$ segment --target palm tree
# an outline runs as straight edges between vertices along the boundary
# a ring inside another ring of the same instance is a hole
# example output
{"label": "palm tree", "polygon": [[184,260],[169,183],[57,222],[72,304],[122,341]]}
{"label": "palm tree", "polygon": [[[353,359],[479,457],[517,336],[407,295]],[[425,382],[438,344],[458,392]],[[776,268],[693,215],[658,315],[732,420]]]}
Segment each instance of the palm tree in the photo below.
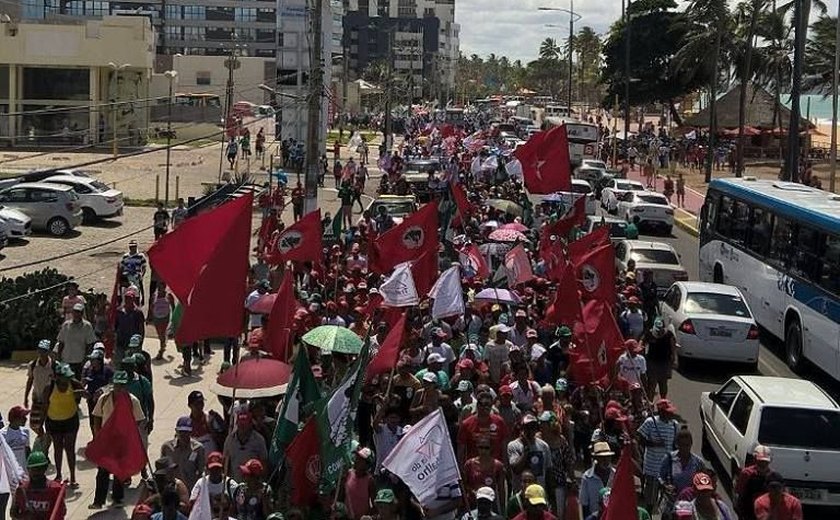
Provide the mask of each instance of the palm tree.
{"label": "palm tree", "polygon": [[739,34],[742,38],[739,55],[741,65],[735,73],[740,79],[739,98],[739,111],[738,118],[739,124],[737,144],[736,167],[736,176],[740,178],[744,169],[744,129],[746,118],[747,87],[753,76],[752,63],[753,52],[755,48],[756,28],[759,20],[766,9],[767,5],[766,0],[750,0],[739,3],[736,9],[735,23]]}
{"label": "palm tree", "polygon": [[691,0],[686,11],[687,31],[683,46],[677,53],[676,58],[681,67],[700,69],[710,72],[709,130],[707,159],[705,167],[705,182],[710,182],[711,178],[715,147],[714,141],[717,128],[716,101],[721,68],[721,62],[725,62],[728,57],[724,51],[729,49],[729,39],[731,35],[731,19],[726,0]]}
{"label": "palm tree", "polygon": [[546,61],[554,61],[558,60],[562,50],[554,38],[546,38],[540,43],[539,54],[539,59]]}
{"label": "palm tree", "polygon": [[[793,43],[790,37],[792,29],[786,22],[784,14],[776,10],[763,13],[757,29],[757,37],[768,43],[756,49],[755,56],[756,62],[755,69],[757,82],[772,92],[775,100],[772,121],[772,126],[779,129],[782,125],[781,120],[781,92],[789,87],[792,73],[792,59]],[[782,144],[780,139],[779,144],[779,158],[782,158]]]}
{"label": "palm tree", "polygon": [[831,17],[823,15],[811,26],[812,35],[807,44],[804,67],[806,78],[803,82],[803,88],[810,91],[815,91],[827,96],[831,93],[835,51],[835,33],[838,21],[837,17]]}
{"label": "palm tree", "polygon": [[578,59],[580,67],[580,93],[585,97],[588,102],[597,78],[599,63],[602,47],[602,43],[599,35],[590,27],[584,26],[574,38],[573,43],[578,53]]}

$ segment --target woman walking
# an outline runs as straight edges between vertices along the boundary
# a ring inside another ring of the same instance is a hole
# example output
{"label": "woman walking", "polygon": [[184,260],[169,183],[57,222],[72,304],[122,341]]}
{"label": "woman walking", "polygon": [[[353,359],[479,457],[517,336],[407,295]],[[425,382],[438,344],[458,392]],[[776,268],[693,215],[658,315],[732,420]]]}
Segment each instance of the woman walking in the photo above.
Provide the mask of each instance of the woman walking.
{"label": "woman walking", "polygon": [[152,318],[160,343],[160,347],[155,359],[159,361],[164,359],[163,358],[167,340],[167,333],[171,312],[173,305],[173,299],[167,292],[165,285],[161,283],[157,286],[155,294],[152,297],[151,310]]}
{"label": "woman walking", "polygon": [[76,440],[80,424],[78,402],[83,392],[82,384],[74,379],[75,375],[70,366],[66,364],[61,364],[56,371],[55,380],[47,393],[48,397],[47,415],[45,424],[47,433],[51,436],[54,449],[54,460],[56,468],[56,481],[62,481],[63,458],[66,453],[70,476],[70,488],[77,488],[78,484],[76,480]]}

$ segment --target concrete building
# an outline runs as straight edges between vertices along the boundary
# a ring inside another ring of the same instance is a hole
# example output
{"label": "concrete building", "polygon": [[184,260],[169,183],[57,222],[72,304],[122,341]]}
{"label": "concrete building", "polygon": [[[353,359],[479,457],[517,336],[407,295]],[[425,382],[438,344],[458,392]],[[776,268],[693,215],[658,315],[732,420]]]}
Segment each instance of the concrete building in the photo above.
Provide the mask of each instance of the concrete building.
{"label": "concrete building", "polygon": [[148,18],[107,16],[97,20],[77,20],[60,24],[37,20],[0,23],[0,146],[78,145],[110,141],[115,134],[120,145],[138,145],[144,140],[149,124],[149,86],[154,57],[154,34]]}
{"label": "concrete building", "polygon": [[155,0],[26,0],[16,13],[21,18],[32,18],[54,20],[64,20],[70,18],[98,18],[109,15],[145,17],[151,21],[156,34],[156,54],[215,55],[228,54],[232,45],[237,44],[245,55],[259,57],[275,57],[276,42],[275,31],[277,23],[276,0],[217,0],[207,1]]}

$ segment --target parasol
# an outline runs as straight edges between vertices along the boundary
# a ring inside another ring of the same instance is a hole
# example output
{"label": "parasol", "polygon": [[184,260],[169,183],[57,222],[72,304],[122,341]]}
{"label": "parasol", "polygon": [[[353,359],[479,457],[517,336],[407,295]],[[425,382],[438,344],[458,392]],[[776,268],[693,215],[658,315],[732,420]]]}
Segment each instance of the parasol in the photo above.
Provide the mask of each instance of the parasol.
{"label": "parasol", "polygon": [[495,230],[488,235],[488,239],[500,242],[530,242],[522,232],[511,229],[500,228]]}
{"label": "parasol", "polygon": [[515,216],[522,216],[523,212],[522,207],[514,202],[509,200],[503,199],[491,199],[487,201],[487,205],[492,208],[502,211]]}
{"label": "parasol", "polygon": [[305,334],[302,339],[305,343],[318,348],[324,351],[347,354],[357,354],[361,351],[363,344],[362,339],[347,328],[331,325],[323,325],[313,329]]}
{"label": "parasol", "polygon": [[501,230],[511,230],[523,233],[529,231],[529,228],[520,222],[514,222],[508,223],[503,225],[498,228]]}
{"label": "parasol", "polygon": [[513,304],[519,304],[521,300],[516,293],[507,289],[487,288],[480,291],[475,297],[475,301],[490,302],[495,302]]}
{"label": "parasol", "polygon": [[254,357],[242,361],[219,375],[212,390],[219,395],[232,397],[235,390],[236,397],[253,398],[275,396],[281,394],[290,379],[292,368],[287,364],[277,360],[269,358]]}

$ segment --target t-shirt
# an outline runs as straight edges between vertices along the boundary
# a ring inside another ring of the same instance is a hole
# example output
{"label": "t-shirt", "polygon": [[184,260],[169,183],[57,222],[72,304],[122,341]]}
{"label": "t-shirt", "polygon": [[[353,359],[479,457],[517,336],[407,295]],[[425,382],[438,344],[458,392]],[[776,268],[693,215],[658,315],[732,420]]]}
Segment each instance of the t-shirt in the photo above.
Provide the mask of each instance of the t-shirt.
{"label": "t-shirt", "polygon": [[491,413],[485,423],[480,420],[478,415],[471,415],[464,420],[458,430],[458,440],[459,444],[463,444],[466,450],[466,458],[469,459],[478,455],[476,444],[477,440],[481,437],[487,437],[491,442],[493,457],[499,460],[504,460],[504,446],[509,433],[506,425],[503,419],[499,415]]}
{"label": "t-shirt", "polygon": [[529,380],[523,386],[518,380],[513,382],[510,386],[512,393],[512,399],[519,409],[523,411],[527,411],[532,409],[535,402],[540,395],[540,387],[535,381]]}
{"label": "t-shirt", "polygon": [[488,342],[485,347],[485,351],[484,356],[489,368],[491,382],[498,384],[501,378],[502,366],[509,361],[510,350],[513,345],[510,341],[506,340],[503,344],[499,344],[494,341]]}
{"label": "t-shirt", "polygon": [[223,477],[221,481],[213,483],[209,476],[203,476],[196,482],[191,491],[190,498],[190,502],[196,502],[200,496],[202,484],[203,480],[207,480],[207,488],[211,498],[225,493],[231,499],[235,490],[238,485],[236,481],[228,477]]}
{"label": "t-shirt", "polygon": [[661,419],[659,415],[654,415],[646,419],[641,425],[638,430],[639,435],[649,442],[654,442],[662,445],[654,446],[646,445],[645,450],[643,464],[643,471],[644,475],[658,477],[663,459],[674,449],[674,442],[679,426],[678,422],[673,419],[666,421]]}
{"label": "t-shirt", "polygon": [[[62,484],[53,480],[47,480],[45,488],[34,488],[28,483],[21,485],[18,489],[15,496],[15,510],[22,512],[27,512],[27,515],[21,517],[30,520],[64,520],[66,513],[66,506],[63,500],[59,502],[58,499],[62,488]],[[56,515],[51,517],[52,511],[58,502],[58,510]]]}
{"label": "t-shirt", "polygon": [[[249,328],[256,328],[261,326],[262,322],[262,314],[256,313],[249,313]],[[263,296],[258,290],[254,290],[246,297],[245,306],[246,308],[250,308],[253,304]]]}
{"label": "t-shirt", "polygon": [[158,229],[166,229],[168,225],[169,219],[169,213],[164,209],[158,209],[153,215],[154,227]]}
{"label": "t-shirt", "polygon": [[771,518],[774,520],[803,520],[802,506],[799,500],[791,494],[785,492],[782,496],[781,504],[773,511],[776,515],[771,517],[771,510],[769,493],[765,493],[756,499],[754,505],[755,515],[757,520],[767,520]]}
{"label": "t-shirt", "polygon": [[26,468],[26,462],[27,456],[26,451],[30,444],[31,432],[28,427],[24,426],[14,429],[6,425],[0,432],[11,449],[14,454],[17,461],[21,468]]}
{"label": "t-shirt", "polygon": [[80,364],[85,361],[87,354],[87,346],[94,344],[97,340],[93,327],[89,321],[82,319],[80,322],[66,321],[62,324],[58,334],[57,341],[64,344],[62,355],[62,361],[69,364]]}
{"label": "t-shirt", "polygon": [[[552,467],[552,460],[550,448],[546,442],[539,438],[535,438],[532,444],[526,445],[522,438],[520,437],[510,442],[507,447],[507,452],[508,464],[512,465],[520,461],[522,457],[527,457],[526,469],[529,469],[534,475],[540,485],[546,487],[546,478]],[[521,480],[515,477],[513,484],[514,489],[518,490]]]}
{"label": "t-shirt", "polygon": [[634,383],[641,384],[641,376],[646,373],[646,359],[641,355],[636,355],[632,357],[625,352],[620,355],[617,361],[618,375],[632,385]]}

